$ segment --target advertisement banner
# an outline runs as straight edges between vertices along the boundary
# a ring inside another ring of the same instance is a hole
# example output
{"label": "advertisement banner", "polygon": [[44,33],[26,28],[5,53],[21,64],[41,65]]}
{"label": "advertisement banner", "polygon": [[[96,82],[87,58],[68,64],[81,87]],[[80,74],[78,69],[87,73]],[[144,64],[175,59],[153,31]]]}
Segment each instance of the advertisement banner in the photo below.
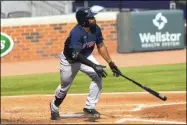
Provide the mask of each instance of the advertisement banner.
{"label": "advertisement banner", "polygon": [[11,52],[14,46],[14,43],[11,37],[10,36],[6,34],[1,32],[1,57],[2,57],[6,55]]}
{"label": "advertisement banner", "polygon": [[134,50],[135,51],[141,51],[156,50],[160,50],[177,49],[184,48],[184,27],[183,14],[182,10],[153,10],[155,11],[150,11],[132,12],[132,39]]}

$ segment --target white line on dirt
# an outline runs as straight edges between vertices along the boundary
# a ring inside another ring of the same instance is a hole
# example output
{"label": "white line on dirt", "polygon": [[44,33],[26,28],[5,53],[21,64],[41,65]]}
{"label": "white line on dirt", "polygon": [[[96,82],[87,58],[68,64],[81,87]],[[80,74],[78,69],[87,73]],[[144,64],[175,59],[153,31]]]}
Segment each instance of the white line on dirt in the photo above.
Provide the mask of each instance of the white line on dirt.
{"label": "white line on dirt", "polygon": [[[25,95],[11,96],[1,96],[1,98],[17,98],[21,97],[19,98],[24,97],[30,97],[35,96],[33,97],[38,96],[54,96],[54,94],[44,94],[46,95],[42,94],[38,95],[40,94],[35,94],[33,95]],[[110,93],[102,93],[102,95],[110,95],[113,94],[111,95],[125,94],[150,94],[147,92],[112,92]],[[186,93],[186,91],[162,91],[159,93]],[[68,94],[68,96],[85,96],[89,94],[87,93],[81,93],[77,94]]]}
{"label": "white line on dirt", "polygon": [[173,103],[159,104],[141,104],[136,108],[131,110],[134,111],[139,111],[143,109],[144,108],[157,107],[162,106],[175,105],[182,104],[186,104],[186,102],[175,102],[177,103]]}
{"label": "white line on dirt", "polygon": [[[123,118],[115,122],[118,123],[125,123],[125,121],[141,121],[145,122],[160,123],[165,123],[168,124],[166,123],[171,124],[187,124],[184,122],[180,122],[170,121],[166,121],[152,120],[139,119],[135,118]],[[134,109],[131,110],[133,111],[139,111],[143,109],[143,108],[154,107],[163,106],[170,105],[185,104],[187,103],[185,102],[178,102],[176,103],[159,104],[154,104],[140,105],[136,108]]]}
{"label": "white line on dirt", "polygon": [[145,107],[145,105],[144,104],[140,104],[140,105],[130,111],[138,111]]}
{"label": "white line on dirt", "polygon": [[162,106],[175,105],[182,104],[186,104],[186,102],[175,102],[177,103],[172,103],[160,104],[155,104],[147,105],[143,106],[147,108],[148,107],[155,107]]}
{"label": "white line on dirt", "polygon": [[123,118],[121,119],[116,121],[115,123],[119,123],[117,124],[121,123],[125,123],[127,121],[136,121],[145,122],[158,123],[162,123],[165,124],[163,123],[168,124],[166,123],[171,124],[186,124],[186,122],[182,122],[172,121],[166,121],[162,120],[164,121],[158,120],[149,120],[145,119],[131,118]]}
{"label": "white line on dirt", "polygon": [[[186,102],[177,102],[175,103],[158,104],[131,104],[132,107],[132,105],[136,105],[137,107],[131,110],[126,110],[120,109],[121,110],[116,110],[114,111],[117,112],[132,111],[139,111],[143,109],[144,108],[157,107],[162,106],[175,105],[182,104],[186,104]],[[101,112],[113,112],[114,110],[112,109],[110,110],[104,110]],[[130,104],[125,104],[122,106],[129,106]],[[117,105],[110,105],[113,106],[119,106]]]}

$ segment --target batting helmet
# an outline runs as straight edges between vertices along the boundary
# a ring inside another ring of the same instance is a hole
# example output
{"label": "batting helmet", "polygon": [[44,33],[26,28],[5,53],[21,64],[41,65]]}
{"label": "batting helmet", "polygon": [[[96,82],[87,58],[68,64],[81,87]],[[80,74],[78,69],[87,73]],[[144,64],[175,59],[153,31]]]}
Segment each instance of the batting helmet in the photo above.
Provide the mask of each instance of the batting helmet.
{"label": "batting helmet", "polygon": [[85,27],[89,27],[90,25],[88,19],[89,18],[93,17],[98,13],[94,13],[89,9],[91,8],[83,8],[79,9],[76,13],[76,17],[78,24],[79,24]]}

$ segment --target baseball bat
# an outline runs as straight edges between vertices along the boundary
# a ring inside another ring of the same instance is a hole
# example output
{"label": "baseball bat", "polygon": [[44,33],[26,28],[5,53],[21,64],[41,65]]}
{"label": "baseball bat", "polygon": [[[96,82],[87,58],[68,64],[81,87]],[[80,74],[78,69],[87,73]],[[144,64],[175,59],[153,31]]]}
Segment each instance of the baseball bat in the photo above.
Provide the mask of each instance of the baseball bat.
{"label": "baseball bat", "polygon": [[117,72],[115,73],[117,73],[121,76],[125,78],[134,83],[145,90],[146,91],[150,93],[160,99],[164,101],[168,100],[167,99],[167,97],[159,93],[154,90],[153,90],[150,88],[146,86],[141,84],[134,80],[130,78],[129,78],[121,73]]}

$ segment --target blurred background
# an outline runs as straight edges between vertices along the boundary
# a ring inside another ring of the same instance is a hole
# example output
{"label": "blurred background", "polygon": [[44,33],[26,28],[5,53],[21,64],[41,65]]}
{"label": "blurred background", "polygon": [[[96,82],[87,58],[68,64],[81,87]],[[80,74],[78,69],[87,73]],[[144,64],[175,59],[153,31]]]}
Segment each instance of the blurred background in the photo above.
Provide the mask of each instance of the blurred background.
{"label": "blurred background", "polygon": [[[3,63],[39,60],[53,60],[57,59],[58,62],[60,52],[63,50],[64,42],[70,31],[77,23],[75,17],[75,13],[79,8],[86,7],[90,7],[92,10],[100,13],[96,15],[97,23],[101,28],[106,46],[115,59],[119,53],[126,53],[139,52],[165,50],[186,49],[186,1],[184,0],[149,1],[129,1],[125,0],[111,1],[82,1],[74,0],[72,1],[1,1],[1,32],[10,36],[14,42],[14,46],[12,50],[8,55],[0,59]],[[166,26],[164,23],[164,28],[160,30],[153,22],[154,19],[160,24],[163,23],[163,18],[167,20]],[[167,35],[170,37],[165,41],[162,37]],[[95,48],[94,50],[93,55],[99,55]],[[156,20],[157,15],[161,20]],[[163,14],[159,17],[159,13]],[[177,38],[179,36],[179,41]]]}
{"label": "blurred background", "polygon": [[74,13],[76,10],[82,7],[91,7],[95,5],[99,5],[105,8],[101,11],[122,11],[145,10],[149,10],[170,9],[182,9],[184,13],[184,19],[186,19],[186,1],[184,0],[176,0],[156,1],[128,1],[124,0],[118,1],[86,1],[82,0],[82,1],[75,0],[73,1],[1,1],[1,18],[22,17],[30,17],[41,16],[58,15]]}
{"label": "blurred background", "polygon": [[71,14],[76,12],[76,10],[82,7],[91,7],[95,5],[102,7],[102,12],[125,11],[135,11],[150,10],[154,10],[167,9],[165,10],[172,9],[179,9],[183,11],[184,21],[184,34],[186,40],[186,0],[176,0],[156,1],[128,1],[124,0],[116,1],[89,1],[81,0],[83,1],[74,0],[72,1],[1,1],[1,19],[8,18],[32,17],[44,16],[65,15]]}

